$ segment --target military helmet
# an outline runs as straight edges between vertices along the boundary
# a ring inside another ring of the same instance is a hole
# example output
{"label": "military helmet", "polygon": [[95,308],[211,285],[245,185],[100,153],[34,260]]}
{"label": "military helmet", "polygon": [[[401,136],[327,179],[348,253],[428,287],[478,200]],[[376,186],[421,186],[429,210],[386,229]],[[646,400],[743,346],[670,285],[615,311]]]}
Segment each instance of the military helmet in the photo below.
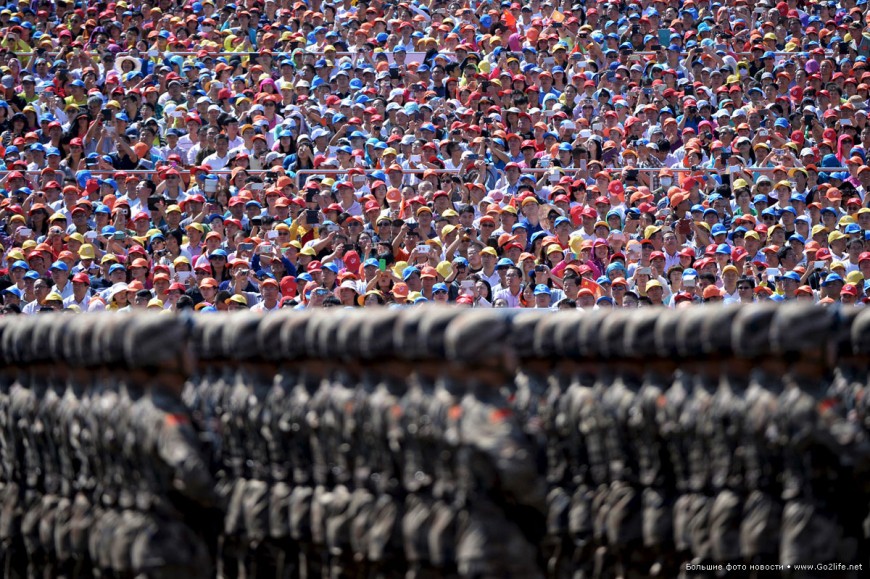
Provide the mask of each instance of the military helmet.
{"label": "military helmet", "polygon": [[279,360],[283,357],[280,346],[280,331],[288,316],[293,315],[299,315],[295,312],[277,311],[263,317],[257,329],[256,341],[259,355],[262,359],[274,361]]}
{"label": "military helmet", "polygon": [[653,332],[654,338],[656,355],[660,358],[671,359],[676,359],[679,355],[676,337],[678,324],[682,310],[678,312],[674,310],[666,309],[660,309]]}
{"label": "military helmet", "polygon": [[639,359],[647,359],[656,355],[655,329],[660,316],[667,315],[668,310],[660,308],[643,308],[637,311],[632,311],[626,324],[624,335],[624,349],[627,357]]}
{"label": "military helmet", "polygon": [[472,365],[485,361],[493,361],[502,359],[511,329],[510,318],[505,313],[490,309],[476,309],[470,311],[466,310],[451,321],[444,336],[447,356],[449,360]]}
{"label": "military helmet", "polygon": [[704,351],[709,354],[717,354],[727,356],[733,352],[731,329],[735,320],[743,308],[737,305],[731,305],[727,307],[708,307],[708,316],[702,325],[700,339]]}
{"label": "military helmet", "polygon": [[130,316],[111,316],[115,319],[126,322],[120,330],[118,326],[110,327],[103,337],[115,335],[119,338],[122,345],[126,362],[130,368],[153,368],[162,367],[178,360],[182,349],[189,348],[190,325],[185,320],[178,316],[146,312]]}
{"label": "military helmet", "polygon": [[586,313],[579,318],[577,328],[577,337],[579,353],[581,357],[589,359],[595,359],[601,354],[601,327],[608,314],[605,310],[594,310],[594,311]]}
{"label": "military helmet", "polygon": [[[538,327],[552,312],[538,310],[521,311],[511,317],[512,328],[509,340],[515,351],[520,358],[536,357],[540,355],[535,349],[535,344],[537,329]],[[553,351],[551,347],[546,357],[553,356]]]}
{"label": "military helmet", "polygon": [[605,358],[613,360],[618,359],[624,359],[628,357],[625,345],[625,338],[629,316],[637,313],[637,312],[625,310],[612,310],[608,312],[600,326],[600,354]]}
{"label": "military helmet", "polygon": [[691,308],[681,309],[676,329],[676,343],[677,349],[681,357],[688,359],[694,359],[703,358],[704,352],[700,337],[701,333],[701,329],[706,319],[711,313],[712,308],[708,307]]}
{"label": "military helmet", "polygon": [[854,354],[870,354],[870,308],[862,308],[853,324],[850,333]]}
{"label": "military helmet", "polygon": [[795,353],[817,351],[825,345],[831,337],[834,329],[835,315],[832,309],[818,307],[814,304],[805,303],[799,304],[780,305],[774,316],[770,338],[773,351],[777,353]]}
{"label": "military helmet", "polygon": [[396,309],[381,308],[365,312],[365,320],[361,326],[360,339],[360,353],[362,358],[368,360],[378,360],[395,357],[397,348],[394,330],[401,312]]}
{"label": "military helmet", "polygon": [[731,325],[731,332],[732,348],[736,355],[742,358],[753,359],[767,356],[772,353],[770,334],[774,316],[777,310],[783,306],[774,302],[755,304],[750,307],[741,308]]}
{"label": "military helmet", "polygon": [[[578,311],[568,311],[547,317],[546,323],[539,325],[536,332],[535,343],[536,352],[543,356],[548,348],[552,346],[555,356],[565,358],[576,359],[580,357],[579,338],[577,328],[585,314]],[[542,334],[552,333],[552,339]]]}
{"label": "military helmet", "polygon": [[311,312],[303,311],[305,312],[293,312],[294,315],[288,315],[282,325],[280,330],[279,341],[281,354],[284,359],[302,359],[309,355],[306,343],[307,327],[312,320],[317,315]]}
{"label": "military helmet", "polygon": [[444,359],[447,355],[447,344],[446,339],[448,326],[461,315],[466,314],[467,310],[439,307],[424,307],[420,308],[426,314],[419,326],[418,334],[420,338],[415,345],[426,349],[430,358],[435,359]]}
{"label": "military helmet", "polygon": [[240,311],[224,315],[227,327],[223,332],[224,350],[232,358],[239,361],[248,361],[256,359],[261,356],[258,339],[258,332],[263,316],[255,312],[245,311]]}

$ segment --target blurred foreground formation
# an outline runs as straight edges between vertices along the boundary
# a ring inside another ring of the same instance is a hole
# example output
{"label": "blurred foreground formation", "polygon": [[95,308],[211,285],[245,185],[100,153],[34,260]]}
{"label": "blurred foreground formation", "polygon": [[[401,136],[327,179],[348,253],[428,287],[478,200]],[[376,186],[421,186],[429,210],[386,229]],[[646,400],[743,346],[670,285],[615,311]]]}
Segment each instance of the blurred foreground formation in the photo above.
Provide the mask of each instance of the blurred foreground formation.
{"label": "blurred foreground formation", "polygon": [[[864,396],[870,350],[870,311],[794,305],[633,310],[568,314],[426,307],[404,310],[180,316],[162,314],[0,317],[0,574],[4,577],[420,578],[573,578],[712,576],[709,565],[865,563],[868,555],[868,396]],[[831,572],[820,570],[783,576],[825,577]]]}

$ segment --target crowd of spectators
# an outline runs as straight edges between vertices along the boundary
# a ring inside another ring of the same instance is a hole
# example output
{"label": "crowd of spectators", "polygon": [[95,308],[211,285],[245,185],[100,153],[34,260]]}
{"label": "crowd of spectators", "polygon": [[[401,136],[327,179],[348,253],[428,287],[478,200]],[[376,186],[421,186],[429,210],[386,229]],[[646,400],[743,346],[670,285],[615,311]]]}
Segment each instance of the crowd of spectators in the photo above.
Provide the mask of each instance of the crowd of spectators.
{"label": "crowd of spectators", "polygon": [[439,302],[473,307],[598,308],[799,300],[859,306],[870,300],[870,124],[868,118],[870,36],[866,0],[764,2],[671,0],[612,1],[370,0],[137,0],[121,1],[21,0],[0,10],[0,285],[4,312],[127,310],[136,308],[216,310],[378,306]]}

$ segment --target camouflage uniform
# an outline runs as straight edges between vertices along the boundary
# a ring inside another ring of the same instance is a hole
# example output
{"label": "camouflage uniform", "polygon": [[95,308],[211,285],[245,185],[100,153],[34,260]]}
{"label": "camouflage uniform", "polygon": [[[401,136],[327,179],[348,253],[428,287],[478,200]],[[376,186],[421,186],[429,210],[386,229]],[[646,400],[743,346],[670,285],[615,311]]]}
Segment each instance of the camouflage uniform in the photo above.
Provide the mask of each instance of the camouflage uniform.
{"label": "camouflage uniform", "polygon": [[[134,317],[124,336],[123,344],[126,361],[130,370],[129,391],[131,395],[130,428],[135,434],[134,447],[139,469],[145,479],[137,492],[136,505],[144,520],[130,551],[132,567],[138,576],[150,578],[173,577],[209,577],[213,572],[206,543],[197,525],[211,525],[219,518],[213,514],[218,500],[208,462],[188,409],[180,399],[191,365],[188,338],[190,330],[185,320],[172,316],[142,314]],[[165,348],[166,343],[172,343],[174,348]]]}
{"label": "camouflage uniform", "polygon": [[681,355],[683,368],[691,385],[679,416],[679,428],[684,444],[688,478],[687,493],[680,512],[675,513],[675,532],[685,533],[682,539],[688,539],[694,564],[708,564],[711,560],[709,529],[709,517],[713,499],[713,491],[711,486],[709,458],[711,454],[712,436],[710,415],[713,397],[718,386],[718,369],[707,364],[700,337],[703,324],[710,313],[705,307],[683,310],[677,324],[677,347]]}
{"label": "camouflage uniform", "polygon": [[745,412],[741,444],[746,492],[740,528],[740,553],[745,562],[760,564],[776,563],[778,559],[782,507],[780,474],[782,470],[781,454],[767,435],[782,387],[782,375],[784,368],[781,358],[770,355],[770,327],[775,313],[779,306],[775,304],[765,304],[742,309],[734,320],[731,329],[732,345],[736,358],[751,366],[748,386],[744,395]]}
{"label": "camouflage uniform", "polygon": [[[832,366],[830,341],[837,330],[832,310],[799,305],[776,310],[771,330],[771,342],[775,353],[785,359],[787,369],[783,380],[784,384],[773,419],[774,428],[770,434],[781,450],[783,458],[783,496],[784,504],[780,548],[780,562],[784,565],[835,561],[853,562],[857,556],[855,539],[848,535],[843,518],[846,514],[841,495],[856,466],[864,468],[867,460],[868,444],[855,424],[843,419],[836,409],[834,401],[828,399],[829,372]],[[802,577],[826,576],[824,571],[794,573]]]}
{"label": "camouflage uniform", "polygon": [[401,429],[405,434],[401,446],[403,470],[401,479],[406,495],[402,525],[403,548],[407,562],[407,575],[409,579],[425,579],[449,575],[444,569],[434,565],[428,537],[435,518],[435,499],[436,467],[439,458],[437,434],[441,428],[435,408],[435,383],[443,368],[436,354],[427,348],[426,340],[428,336],[421,331],[421,324],[434,313],[430,307],[403,310],[393,329],[393,338],[396,349],[396,371],[408,375],[407,390],[401,401]]}
{"label": "camouflage uniform", "polygon": [[670,358],[657,358],[656,328],[663,316],[673,318],[677,315],[668,310],[646,309],[633,313],[626,326],[624,347],[627,354],[642,365],[642,383],[629,410],[629,429],[634,440],[641,441],[637,444],[638,458],[638,479],[641,490],[643,544],[647,552],[647,561],[650,565],[649,574],[668,577],[677,575],[678,569],[673,542],[673,507],[676,494],[676,484],[673,467],[659,416],[660,408],[664,402],[674,370],[674,364]]}
{"label": "camouflage uniform", "polygon": [[642,521],[642,492],[639,475],[639,460],[642,454],[641,447],[644,443],[636,432],[641,423],[633,413],[638,403],[637,396],[642,384],[642,367],[639,360],[626,347],[630,345],[628,323],[637,312],[628,311],[610,312],[600,326],[601,350],[605,364],[613,368],[614,378],[600,400],[601,416],[606,434],[605,442],[609,468],[610,486],[608,493],[606,526],[608,543],[616,561],[616,573],[621,574],[642,574],[650,564],[649,555],[643,548]]}
{"label": "camouflage uniform", "polygon": [[506,340],[510,330],[509,320],[497,311],[480,311],[466,312],[449,325],[445,338],[448,358],[455,373],[452,379],[465,381],[467,392],[461,403],[459,424],[460,452],[458,459],[460,504],[464,504],[463,519],[460,525],[457,553],[460,574],[469,577],[537,577],[542,575],[536,555],[535,544],[544,530],[546,507],[546,490],[544,481],[539,478],[533,460],[535,450],[529,443],[500,389],[511,378]]}
{"label": "camouflage uniform", "polygon": [[741,562],[740,543],[740,526],[746,493],[742,446],[746,408],[745,394],[749,379],[748,367],[733,355],[731,328],[741,309],[737,306],[712,310],[702,328],[701,341],[708,356],[708,364],[718,364],[721,376],[717,390],[713,397],[710,413],[712,432],[710,463],[711,467],[711,482],[714,498],[710,513],[710,541],[713,560],[721,564]]}

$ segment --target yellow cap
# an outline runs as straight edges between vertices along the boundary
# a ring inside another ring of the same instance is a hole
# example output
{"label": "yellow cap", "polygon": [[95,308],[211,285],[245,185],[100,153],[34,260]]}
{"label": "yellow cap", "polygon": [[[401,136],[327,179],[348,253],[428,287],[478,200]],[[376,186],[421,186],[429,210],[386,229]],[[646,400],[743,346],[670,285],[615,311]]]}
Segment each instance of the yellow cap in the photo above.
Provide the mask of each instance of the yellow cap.
{"label": "yellow cap", "polygon": [[452,275],[453,270],[450,262],[446,261],[442,261],[436,266],[436,270],[442,278],[446,279]]}
{"label": "yellow cap", "polygon": [[83,244],[79,249],[78,254],[80,259],[95,259],[95,249],[93,245],[89,244]]}
{"label": "yellow cap", "polygon": [[62,302],[63,300],[62,296],[58,293],[54,291],[52,291],[46,296],[45,301],[48,302],[55,301]]}
{"label": "yellow cap", "polygon": [[843,233],[839,231],[832,231],[828,236],[828,243],[831,243],[838,240],[845,239],[847,236]]}

